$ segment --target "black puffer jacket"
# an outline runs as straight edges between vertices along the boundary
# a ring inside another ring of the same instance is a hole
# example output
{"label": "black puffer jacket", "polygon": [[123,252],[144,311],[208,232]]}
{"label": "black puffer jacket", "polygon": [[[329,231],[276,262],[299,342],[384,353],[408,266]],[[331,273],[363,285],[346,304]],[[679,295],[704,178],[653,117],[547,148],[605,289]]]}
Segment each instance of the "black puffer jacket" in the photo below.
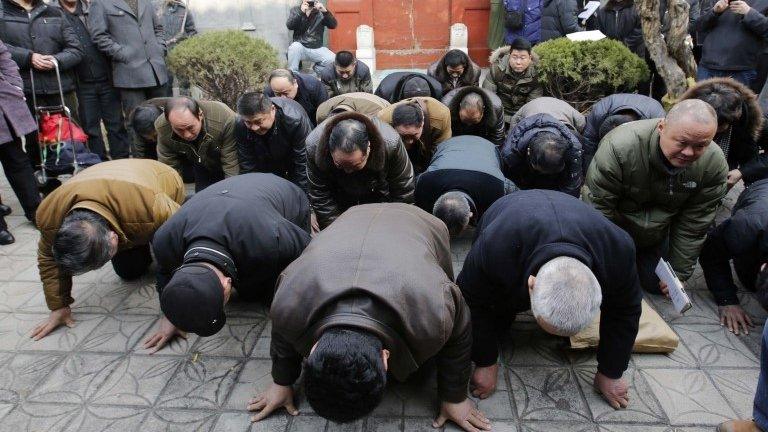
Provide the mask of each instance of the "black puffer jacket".
{"label": "black puffer jacket", "polygon": [[452,78],[446,71],[445,60],[445,56],[430,65],[427,70],[427,74],[442,83],[442,92],[446,93],[458,88],[466,86],[479,86],[479,81],[481,74],[481,68],[475,63],[461,50],[455,49],[448,52],[459,52],[464,58],[464,64],[469,66],[464,68],[464,73],[457,79]]}
{"label": "black puffer jacket", "polygon": [[235,135],[241,174],[256,172],[267,172],[289,180],[307,192],[306,159],[305,140],[313,128],[305,110],[296,102],[286,98],[275,97],[270,98],[276,109],[274,125],[265,135],[260,135],[251,131],[240,117],[235,126]]}
{"label": "black puffer jacket", "polygon": [[[306,139],[307,163],[307,172],[309,184],[309,198],[321,228],[328,226],[342,213],[350,207],[360,204],[386,202],[399,202],[414,203],[414,173],[404,145],[400,137],[392,127],[377,118],[370,118],[362,114],[350,112],[339,114],[329,118],[318,126]],[[345,119],[353,119],[361,122],[365,125],[369,135],[370,151],[365,167],[359,171],[349,174],[335,166],[328,148],[328,139],[335,125]]]}
{"label": "black puffer jacket", "polygon": [[626,0],[619,2],[614,0],[610,0],[605,5],[600,7],[597,13],[598,27],[600,31],[610,38],[620,41],[633,52],[642,58],[645,58],[645,48],[641,25],[640,17],[634,5],[634,0]]}
{"label": "black puffer jacket", "polygon": [[321,68],[318,72],[319,77],[324,85],[329,98],[349,93],[360,92],[373,93],[372,80],[369,67],[362,61],[356,59],[354,76],[346,81],[342,80],[338,75],[334,64],[329,64]]}
{"label": "black puffer jacket", "polygon": [[[473,86],[469,86],[453,90],[444,96],[442,103],[449,108],[451,115],[451,120],[452,136],[471,135],[478,136],[484,138],[498,146],[502,145],[504,141],[504,124],[503,107],[501,101],[498,96],[488,90]],[[477,125],[466,125],[462,123],[459,114],[461,101],[466,95],[472,93],[478,94],[483,98],[484,106],[483,117],[481,123]]]}
{"label": "black puffer jacket", "polygon": [[[306,112],[313,126],[315,125],[317,107],[328,99],[328,95],[321,81],[311,75],[298,73],[294,73],[294,77],[298,83],[298,91],[294,100],[300,104]],[[271,98],[276,97],[268,82],[264,89],[264,94]]]}
{"label": "black puffer jacket", "polygon": [[[59,64],[63,91],[67,92],[76,89],[72,69],[80,63],[84,55],[82,47],[74,31],[60,9],[47,5],[41,0],[35,0],[33,9],[28,12],[12,0],[1,0],[0,15],[0,38],[6,45],[19,68],[19,72],[24,82],[24,91],[29,95],[32,90],[30,80],[31,59],[33,53],[54,56]],[[42,95],[58,94],[58,86],[55,71],[43,71],[35,70],[35,93]]]}
{"label": "black puffer jacket", "polygon": [[80,43],[84,54],[83,60],[73,70],[73,74],[76,76],[77,82],[83,83],[94,82],[102,82],[110,79],[111,69],[111,65],[108,58],[101,52],[93,42],[86,24],[88,19],[89,11],[89,4],[82,0],[78,0],[75,12],[71,13],[56,5],[50,5],[59,9],[70,24]]}
{"label": "black puffer jacket", "polygon": [[629,111],[633,112],[638,116],[638,120],[644,120],[656,118],[664,118],[666,113],[661,104],[654,99],[647,96],[636,94],[622,93],[608,96],[600,100],[594,105],[586,118],[586,125],[584,131],[585,146],[584,151],[585,158],[590,160],[597,150],[600,141],[599,132],[601,126],[608,117],[622,111]]}
{"label": "black puffer jacket", "polygon": [[765,177],[766,164],[758,159],[759,150],[758,143],[762,130],[764,118],[755,94],[746,86],[730,78],[715,78],[700,82],[684,94],[681,99],[700,99],[714,93],[720,93],[724,91],[733,91],[741,96],[741,119],[727,131],[716,135],[714,140],[724,151],[730,170],[739,168],[742,172],[744,182],[748,184]]}
{"label": "black puffer jacket", "polygon": [[544,0],[541,22],[541,42],[556,38],[562,37],[567,34],[576,32],[580,30],[577,19],[579,11],[576,0]]}
{"label": "black puffer jacket", "polygon": [[403,94],[403,86],[410,80],[417,77],[426,80],[429,86],[430,97],[440,100],[443,94],[442,85],[439,81],[432,77],[422,73],[408,72],[395,72],[389,74],[381,81],[374,94],[386,100],[391,103],[395,103],[406,98]]}
{"label": "black puffer jacket", "polygon": [[[580,141],[567,126],[548,114],[537,114],[520,121],[515,128],[511,130],[501,151],[502,169],[506,177],[513,181],[520,189],[546,189],[559,191],[578,197],[584,180],[582,168],[582,149]],[[562,172],[554,175],[546,175],[533,170],[528,160],[528,148],[533,137],[538,133],[546,131],[558,134],[564,138],[571,144],[566,153],[566,163]]]}
{"label": "black puffer jacket", "polygon": [[287,28],[293,31],[293,41],[301,43],[305,47],[313,49],[320,48],[323,44],[323,39],[325,28],[334,29],[337,27],[337,20],[329,10],[323,13],[316,10],[312,11],[309,16],[302,12],[300,6],[291,8],[286,24]]}

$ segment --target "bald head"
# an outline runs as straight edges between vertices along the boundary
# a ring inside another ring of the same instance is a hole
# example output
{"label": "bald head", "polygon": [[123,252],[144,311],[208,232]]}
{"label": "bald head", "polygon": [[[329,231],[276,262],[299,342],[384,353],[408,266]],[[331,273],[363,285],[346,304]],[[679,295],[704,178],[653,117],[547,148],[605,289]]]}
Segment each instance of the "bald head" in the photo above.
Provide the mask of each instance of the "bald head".
{"label": "bald head", "polygon": [[670,110],[665,119],[660,122],[658,127],[659,133],[659,145],[668,162],[675,168],[687,168],[698,160],[705,152],[717,132],[717,117],[713,108],[704,101],[694,99],[681,101]]}
{"label": "bald head", "polygon": [[673,106],[668,113],[665,119],[666,125],[671,125],[683,122],[691,122],[703,125],[713,125],[717,126],[717,115],[713,107],[709,104],[701,100],[695,99],[681,101]]}

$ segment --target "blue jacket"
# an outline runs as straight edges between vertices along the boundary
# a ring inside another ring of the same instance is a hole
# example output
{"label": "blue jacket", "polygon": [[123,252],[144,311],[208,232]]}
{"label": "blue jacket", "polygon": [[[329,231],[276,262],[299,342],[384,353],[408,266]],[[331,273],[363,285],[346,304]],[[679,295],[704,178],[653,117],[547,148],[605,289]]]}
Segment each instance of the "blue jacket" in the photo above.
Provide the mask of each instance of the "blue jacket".
{"label": "blue jacket", "polygon": [[515,10],[519,11],[525,8],[522,28],[515,30],[506,29],[505,38],[505,43],[510,44],[515,38],[522,37],[526,39],[533,44],[539,43],[541,36],[542,0],[504,0],[505,11]]}

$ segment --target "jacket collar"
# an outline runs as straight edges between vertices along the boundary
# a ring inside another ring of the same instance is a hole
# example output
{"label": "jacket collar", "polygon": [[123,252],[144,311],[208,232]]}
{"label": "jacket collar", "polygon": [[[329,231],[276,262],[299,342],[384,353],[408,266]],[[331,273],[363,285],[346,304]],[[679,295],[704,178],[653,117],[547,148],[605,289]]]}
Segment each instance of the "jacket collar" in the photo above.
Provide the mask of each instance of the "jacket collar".
{"label": "jacket collar", "polygon": [[140,0],[137,1],[138,14],[123,0],[115,0],[114,4],[118,8],[124,11],[138,20],[142,16],[144,12],[146,7],[145,3]]}
{"label": "jacket collar", "polygon": [[123,246],[131,244],[130,243],[112,211],[108,209],[103,205],[95,201],[86,200],[88,201],[81,201],[71,207],[70,211],[77,209],[83,209],[95,212],[96,213],[105,219],[109,224],[111,229],[118,235],[119,241],[119,245]]}
{"label": "jacket collar", "polygon": [[557,257],[564,256],[570,257],[578,260],[588,267],[592,268],[593,264],[592,258],[586,250],[576,244],[563,242],[555,242],[542,245],[533,251],[528,259],[525,267],[526,271],[524,276],[527,280],[527,276],[536,275],[542,266],[549,261]]}
{"label": "jacket collar", "polygon": [[359,121],[365,125],[369,136],[370,153],[366,165],[364,169],[375,172],[380,171],[384,168],[386,161],[386,144],[382,135],[378,128],[379,120],[371,118],[363,114],[355,112],[347,112],[338,114],[326,120],[322,135],[314,155],[307,155],[315,158],[315,162],[321,171],[327,171],[335,169],[328,147],[328,141],[333,128],[340,122],[344,120],[351,119]]}
{"label": "jacket collar", "polygon": [[183,264],[198,262],[206,262],[214,265],[229,277],[235,282],[237,281],[237,269],[234,261],[230,255],[222,246],[215,242],[205,239],[193,242],[184,254]]}

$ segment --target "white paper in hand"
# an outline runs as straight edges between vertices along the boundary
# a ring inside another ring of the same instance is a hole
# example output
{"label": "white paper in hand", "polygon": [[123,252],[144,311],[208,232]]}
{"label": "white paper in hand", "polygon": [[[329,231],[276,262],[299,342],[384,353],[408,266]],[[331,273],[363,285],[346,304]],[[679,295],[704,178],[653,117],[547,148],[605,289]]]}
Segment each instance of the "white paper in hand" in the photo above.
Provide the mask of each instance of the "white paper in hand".
{"label": "white paper in hand", "polygon": [[597,11],[601,4],[601,2],[596,0],[591,0],[585,5],[584,9],[578,16],[579,19],[586,20],[588,19]]}
{"label": "white paper in hand", "polygon": [[676,311],[681,314],[683,314],[692,307],[691,301],[682,284],[675,274],[670,265],[662,258],[657,265],[655,272],[659,279],[667,285],[670,298]]}

